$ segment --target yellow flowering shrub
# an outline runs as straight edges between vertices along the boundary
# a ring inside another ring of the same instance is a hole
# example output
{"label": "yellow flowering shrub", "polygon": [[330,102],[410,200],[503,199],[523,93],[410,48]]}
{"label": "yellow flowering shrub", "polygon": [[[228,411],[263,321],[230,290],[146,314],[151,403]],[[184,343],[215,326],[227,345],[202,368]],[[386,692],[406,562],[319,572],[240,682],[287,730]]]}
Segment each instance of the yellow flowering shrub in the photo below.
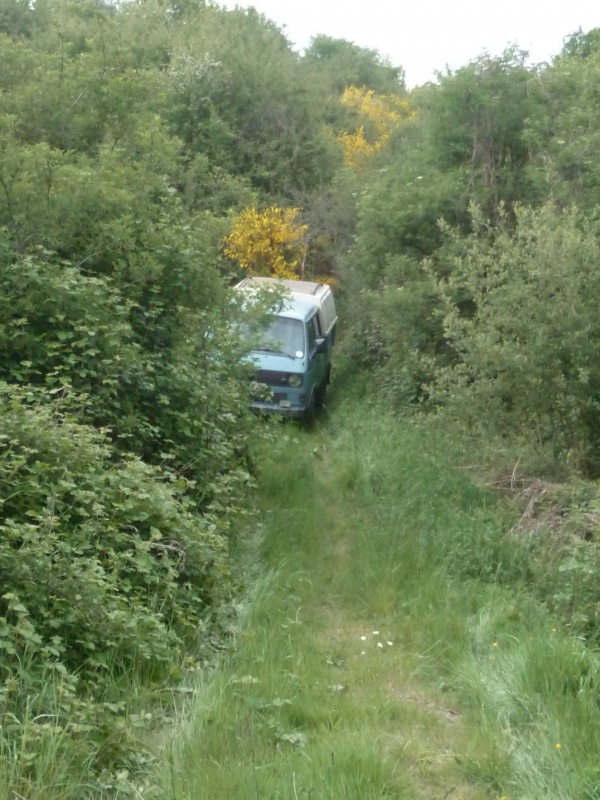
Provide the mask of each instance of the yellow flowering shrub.
{"label": "yellow flowering shrub", "polygon": [[355,169],[360,169],[371,156],[380,150],[387,144],[392,130],[404,120],[412,118],[415,114],[411,109],[408,100],[394,95],[378,95],[374,91],[354,86],[348,86],[339,100],[343,105],[356,111],[358,115],[368,122],[373,133],[371,141],[365,135],[364,125],[359,126],[353,133],[343,132],[337,136],[343,147],[346,166]]}
{"label": "yellow flowering shrub", "polygon": [[282,278],[297,278],[296,269],[301,260],[307,233],[307,226],[299,223],[297,218],[300,208],[283,208],[272,206],[261,211],[253,207],[245,209],[235,218],[230,235],[224,240],[224,254],[235,261],[251,275],[269,275]]}

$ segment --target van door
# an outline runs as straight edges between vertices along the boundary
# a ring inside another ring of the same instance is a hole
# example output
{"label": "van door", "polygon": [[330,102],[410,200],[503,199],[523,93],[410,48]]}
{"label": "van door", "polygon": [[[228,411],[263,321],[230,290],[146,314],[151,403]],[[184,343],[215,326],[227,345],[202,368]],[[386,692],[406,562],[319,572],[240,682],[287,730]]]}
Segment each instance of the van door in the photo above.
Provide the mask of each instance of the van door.
{"label": "van door", "polygon": [[321,336],[317,316],[316,314],[307,321],[308,373],[307,390],[307,399],[308,401],[315,390],[321,385],[327,370],[328,355],[326,351],[318,347],[317,341]]}

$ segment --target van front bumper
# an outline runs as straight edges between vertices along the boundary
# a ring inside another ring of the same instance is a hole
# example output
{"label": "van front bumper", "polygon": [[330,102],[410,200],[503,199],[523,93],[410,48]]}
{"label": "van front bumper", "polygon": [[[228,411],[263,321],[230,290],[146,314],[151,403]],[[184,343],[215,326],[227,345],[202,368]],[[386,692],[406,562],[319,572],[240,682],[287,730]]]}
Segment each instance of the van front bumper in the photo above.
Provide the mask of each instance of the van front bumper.
{"label": "van front bumper", "polygon": [[295,419],[301,419],[305,417],[307,410],[305,405],[288,399],[275,399],[271,402],[267,401],[255,400],[252,404],[252,410],[257,413],[278,415],[286,418]]}

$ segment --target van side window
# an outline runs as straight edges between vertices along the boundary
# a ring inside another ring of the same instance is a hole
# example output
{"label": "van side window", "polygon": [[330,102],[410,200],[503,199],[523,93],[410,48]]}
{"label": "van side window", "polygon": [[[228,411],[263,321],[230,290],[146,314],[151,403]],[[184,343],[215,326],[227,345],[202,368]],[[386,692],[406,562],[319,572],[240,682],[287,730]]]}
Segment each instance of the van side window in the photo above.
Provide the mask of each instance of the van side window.
{"label": "van side window", "polygon": [[316,350],[316,340],[318,336],[317,325],[317,319],[315,314],[307,323],[308,347],[308,353],[313,354]]}

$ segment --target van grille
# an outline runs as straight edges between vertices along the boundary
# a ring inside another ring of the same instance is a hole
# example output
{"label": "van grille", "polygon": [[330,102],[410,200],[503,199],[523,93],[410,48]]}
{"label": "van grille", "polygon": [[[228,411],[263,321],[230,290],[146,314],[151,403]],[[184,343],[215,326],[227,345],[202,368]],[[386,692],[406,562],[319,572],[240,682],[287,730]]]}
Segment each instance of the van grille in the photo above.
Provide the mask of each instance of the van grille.
{"label": "van grille", "polygon": [[270,370],[260,370],[255,373],[255,379],[257,382],[266,384],[270,386],[288,386],[289,374],[290,373]]}

